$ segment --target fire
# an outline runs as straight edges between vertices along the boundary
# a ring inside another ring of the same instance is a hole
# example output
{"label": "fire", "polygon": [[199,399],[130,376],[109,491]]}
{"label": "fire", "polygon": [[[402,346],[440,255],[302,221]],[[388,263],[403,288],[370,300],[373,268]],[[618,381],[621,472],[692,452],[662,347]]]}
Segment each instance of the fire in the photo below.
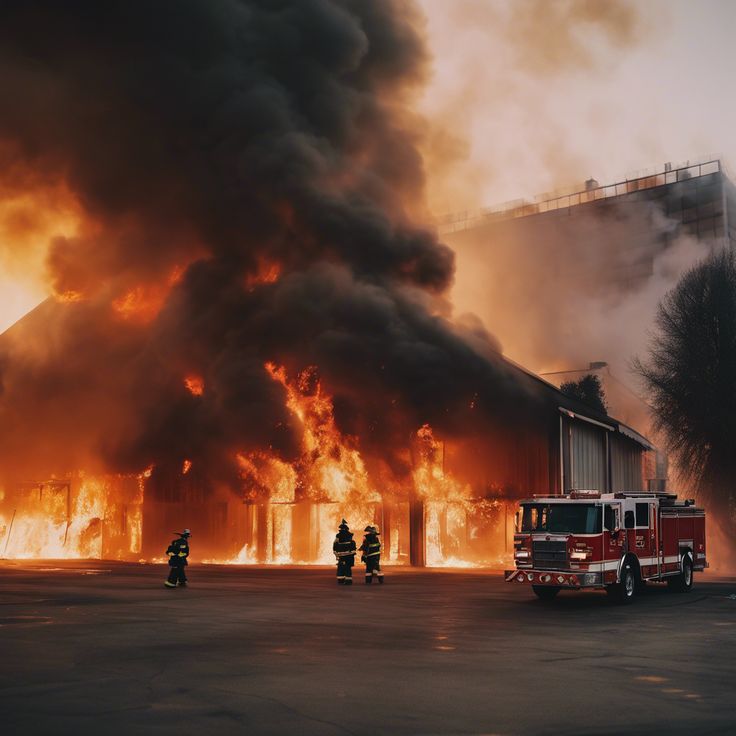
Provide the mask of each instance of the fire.
{"label": "fire", "polygon": [[[425,500],[425,548],[427,565],[431,567],[474,567],[492,564],[502,566],[511,557],[506,550],[507,544],[497,551],[495,558],[470,559],[467,552],[472,543],[477,540],[484,520],[489,520],[497,526],[502,525],[503,538],[506,543],[513,528],[508,519],[514,513],[513,508],[500,499],[475,499],[470,485],[459,481],[445,471],[445,445],[436,439],[431,427],[425,423],[417,432],[417,458],[413,475],[416,490]],[[501,536],[496,532],[495,538]]]}
{"label": "fire", "polygon": [[[506,517],[514,511],[502,501],[474,498],[469,484],[459,481],[444,469],[445,447],[426,423],[417,430],[414,443],[414,469],[410,478],[390,493],[380,493],[368,470],[356,439],[342,434],[335,423],[333,400],[323,387],[316,367],[309,367],[291,379],[284,367],[269,362],[265,368],[271,378],[285,387],[287,408],[303,426],[302,454],[296,462],[288,463],[269,453],[238,453],[237,460],[247,502],[260,509],[265,554],[259,554],[255,542],[246,542],[235,556],[226,559],[214,558],[207,562],[242,564],[261,562],[272,564],[333,563],[332,542],[341,517],[348,519],[358,542],[367,523],[380,526],[388,505],[392,508],[388,526],[384,531],[384,561],[390,564],[408,563],[409,503],[413,497],[423,500],[426,546],[426,561],[429,566],[465,567],[504,563],[503,549],[494,556],[481,558],[468,556],[468,545],[478,539],[484,519],[502,527],[506,534],[513,530]],[[258,504],[265,495],[267,503]]]}
{"label": "fire", "polygon": [[188,391],[194,396],[203,396],[205,385],[203,378],[197,375],[189,375],[184,378],[184,384]]}
{"label": "fire", "polygon": [[112,306],[117,315],[124,320],[131,320],[146,323],[154,319],[158,315],[166,296],[159,291],[144,288],[139,286],[131,290],[112,302]]}
{"label": "fire", "polygon": [[137,322],[141,324],[147,324],[157,317],[164,305],[173,287],[180,283],[187,268],[188,264],[173,267],[164,281],[157,283],[142,284],[130,289],[118,298],[112,301],[112,308],[119,319]]}
{"label": "fire", "polygon": [[47,259],[49,244],[56,238],[72,237],[78,232],[81,216],[79,204],[75,196],[63,182],[47,180],[43,175],[36,175],[13,158],[8,141],[3,141],[0,145],[0,158],[3,162],[0,178],[0,291],[2,298],[0,305],[0,333],[50,295],[53,291],[49,278]]}
{"label": "fire", "polygon": [[11,492],[5,491],[0,516],[0,557],[15,559],[44,558],[64,559],[75,558],[126,558],[140,553],[142,538],[142,514],[143,488],[134,477],[92,477],[80,472],[73,477],[21,484]]}
{"label": "fire", "polygon": [[255,273],[249,273],[245,280],[245,286],[247,291],[253,291],[259,285],[264,284],[275,283],[279,278],[281,274],[281,265],[276,262],[260,259]]}
{"label": "fire", "polygon": [[370,482],[365,466],[354,439],[342,436],[335,424],[332,399],[323,391],[316,367],[310,367],[300,373],[295,383],[291,384],[287,381],[285,369],[266,363],[266,369],[274,380],[282,384],[287,390],[287,406],[304,424],[304,449],[308,459],[302,479],[319,496],[341,503],[360,500],[367,503],[376,503],[380,501],[380,496]]}
{"label": "fire", "polygon": [[[303,454],[298,462],[291,465],[267,453],[241,453],[237,456],[247,500],[257,498],[264,493],[268,494],[265,535],[267,552],[262,561],[273,564],[314,562],[329,563],[333,562],[332,542],[341,517],[349,518],[357,530],[375,521],[376,506],[382,499],[371,482],[355,440],[342,435],[335,424],[331,397],[324,392],[315,367],[310,367],[299,373],[295,380],[290,381],[284,368],[268,362],[264,367],[272,379],[284,386],[287,396],[287,407],[303,425]],[[299,504],[306,504],[309,511],[308,523],[313,540],[313,554],[301,555],[295,552],[294,526]],[[235,558],[218,561],[237,563],[253,560],[253,550],[246,544]]]}
{"label": "fire", "polygon": [[81,301],[84,297],[82,293],[78,291],[72,290],[67,290],[56,295],[56,299],[61,302],[68,303],[73,303]]}
{"label": "fire", "polygon": [[[347,518],[359,544],[365,525],[383,527],[383,561],[388,564],[408,564],[411,508],[420,502],[425,559],[428,566],[465,567],[503,563],[503,550],[480,555],[469,551],[487,538],[508,537],[513,507],[499,499],[477,498],[469,484],[456,478],[446,467],[447,448],[427,423],[417,429],[411,443],[412,473],[403,479],[375,477],[369,470],[357,438],[343,434],[335,421],[333,400],[322,384],[317,367],[311,366],[291,377],[284,367],[268,362],[264,367],[270,378],[284,388],[286,406],[302,429],[302,446],[298,459],[288,462],[270,451],[244,451],[236,454],[242,493],[241,542],[231,556],[204,559],[208,562],[239,564],[333,564],[332,541],[341,518]],[[25,485],[0,499],[0,556],[15,558],[139,558],[142,547],[142,513],[145,485],[153,479],[153,464],[133,476],[96,477],[81,472],[69,478]],[[183,382],[196,397],[204,392],[204,379],[192,374]],[[181,462],[181,476],[189,476],[194,463],[188,457]]]}

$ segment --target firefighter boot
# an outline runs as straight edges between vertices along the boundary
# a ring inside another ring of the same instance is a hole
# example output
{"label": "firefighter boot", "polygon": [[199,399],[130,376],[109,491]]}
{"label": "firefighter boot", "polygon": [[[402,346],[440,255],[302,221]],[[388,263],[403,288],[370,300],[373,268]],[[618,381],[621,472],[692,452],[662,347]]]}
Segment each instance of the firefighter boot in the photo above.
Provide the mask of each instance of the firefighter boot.
{"label": "firefighter boot", "polygon": [[378,580],[379,584],[383,584],[384,582],[384,577],[382,572],[379,572],[378,575]]}
{"label": "firefighter boot", "polygon": [[368,573],[365,577],[365,584],[371,584],[372,582],[372,574]]}
{"label": "firefighter boot", "polygon": [[169,573],[167,579],[164,584],[166,588],[175,588],[177,584],[178,572],[177,568],[172,566],[169,570]]}
{"label": "firefighter boot", "polygon": [[352,577],[346,577],[344,582],[344,586],[345,585],[349,586],[352,585]]}

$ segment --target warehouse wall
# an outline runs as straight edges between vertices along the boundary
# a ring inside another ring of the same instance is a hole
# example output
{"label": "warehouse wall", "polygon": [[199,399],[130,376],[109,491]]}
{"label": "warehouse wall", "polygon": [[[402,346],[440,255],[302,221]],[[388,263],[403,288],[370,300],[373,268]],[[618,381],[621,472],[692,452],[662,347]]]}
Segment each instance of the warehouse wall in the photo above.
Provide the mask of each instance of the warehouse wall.
{"label": "warehouse wall", "polygon": [[643,463],[645,450],[636,442],[614,430],[610,430],[583,420],[564,417],[562,421],[562,444],[565,491],[589,489],[604,491],[645,490]]}

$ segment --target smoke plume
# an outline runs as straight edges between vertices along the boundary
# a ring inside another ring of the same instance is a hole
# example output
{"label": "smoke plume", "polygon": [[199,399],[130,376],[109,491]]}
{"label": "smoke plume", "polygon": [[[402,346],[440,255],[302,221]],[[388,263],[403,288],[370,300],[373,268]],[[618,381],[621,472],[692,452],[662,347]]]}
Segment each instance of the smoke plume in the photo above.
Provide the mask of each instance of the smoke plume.
{"label": "smoke plume", "polygon": [[[612,146],[610,120],[620,116],[619,102],[612,102],[605,94],[623,61],[643,47],[644,38],[651,44],[653,26],[661,35],[668,11],[661,3],[637,4],[629,0],[519,0],[511,3],[500,0],[418,0],[428,17],[427,37],[433,53],[432,76],[420,105],[429,122],[422,148],[430,175],[427,197],[435,214],[462,211],[567,185],[600,169],[600,151]],[[629,153],[642,148],[639,129],[626,140]],[[648,145],[645,164],[655,147]]]}
{"label": "smoke plume", "polygon": [[497,343],[477,324],[451,327],[446,295],[455,271],[452,251],[413,219],[422,207],[424,180],[409,103],[425,77],[427,62],[412,3],[384,0],[256,0],[121,2],[19,0],[4,2],[0,32],[0,141],[12,166],[63,189],[77,217],[74,228],[52,240],[47,264],[59,302],[48,302],[5,336],[0,357],[0,467],[21,477],[95,464],[111,472],[139,472],[150,464],[180,466],[185,457],[225,482],[236,477],[235,453],[262,450],[289,459],[298,453],[301,426],[286,406],[284,389],[265,369],[266,362],[284,366],[292,375],[313,364],[333,396],[339,428],[401,470],[394,448],[406,445],[408,433],[426,421],[445,432],[471,431],[488,414],[532,400],[499,358]]}

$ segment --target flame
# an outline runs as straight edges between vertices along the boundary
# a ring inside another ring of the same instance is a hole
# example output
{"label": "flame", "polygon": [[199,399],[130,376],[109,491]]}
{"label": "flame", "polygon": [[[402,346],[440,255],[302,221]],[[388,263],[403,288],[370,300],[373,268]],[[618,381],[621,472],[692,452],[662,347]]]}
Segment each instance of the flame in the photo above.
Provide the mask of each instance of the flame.
{"label": "flame", "polygon": [[[290,464],[270,454],[262,452],[239,453],[237,457],[247,501],[255,502],[266,493],[268,499],[265,514],[266,553],[261,561],[272,564],[334,563],[332,544],[340,520],[345,516],[357,531],[377,522],[376,509],[382,498],[370,479],[355,438],[344,436],[336,426],[332,398],[323,390],[316,366],[308,367],[290,380],[284,367],[268,362],[264,367],[271,379],[281,384],[286,392],[288,409],[303,426],[302,454],[297,462]],[[299,504],[309,504],[308,511],[312,553],[306,555],[295,552],[294,526]],[[255,560],[253,547],[246,544],[234,558],[208,560],[223,563],[241,563]]]}
{"label": "flame", "polygon": [[197,375],[189,375],[184,378],[184,384],[188,391],[194,396],[203,396],[205,385],[203,378]]}
{"label": "flame", "polygon": [[[333,399],[324,388],[317,369],[312,366],[291,377],[284,367],[269,362],[263,367],[272,380],[284,387],[286,407],[302,428],[301,450],[296,460],[286,461],[270,451],[243,451],[236,454],[243,502],[240,526],[244,535],[232,555],[207,558],[206,562],[236,564],[333,564],[332,542],[341,519],[346,517],[359,544],[365,525],[383,526],[385,518],[383,563],[408,564],[412,504],[422,501],[426,565],[437,567],[500,566],[507,562],[503,552],[511,549],[513,505],[499,498],[479,498],[468,483],[460,480],[446,469],[447,448],[427,423],[416,430],[411,450],[413,472],[402,479],[374,477],[369,471],[357,438],[341,433],[335,420]],[[22,491],[0,495],[0,556],[19,558],[64,558],[97,557],[139,559],[142,543],[142,509],[145,487],[155,468],[151,464],[135,476],[98,477],[81,473],[72,478],[27,485]],[[192,374],[183,381],[192,395],[201,395],[205,387],[202,378]],[[182,460],[181,476],[191,473],[192,459]]]}
{"label": "flame", "polygon": [[[513,534],[513,525],[510,521],[516,508],[499,499],[475,498],[470,485],[459,481],[445,471],[445,445],[435,438],[431,427],[425,423],[417,432],[417,459],[413,474],[416,491],[425,499],[425,542],[426,564],[431,567],[468,567],[503,566],[512,559],[509,549],[509,539]],[[469,549],[478,538],[480,526],[495,527],[492,537],[496,544],[480,544],[480,548],[486,550],[496,547],[495,554],[485,554],[481,557],[468,555]]]}
{"label": "flame", "polygon": [[248,292],[253,291],[258,285],[274,283],[278,280],[281,274],[281,265],[276,262],[260,259],[256,271],[247,275],[245,281],[245,287]]}
{"label": "flame", "polygon": [[157,317],[164,305],[173,287],[181,281],[189,264],[184,265],[178,265],[173,268],[163,282],[140,285],[130,289],[118,298],[112,301],[112,309],[120,319],[137,322],[141,324],[147,324]]}
{"label": "flame", "polygon": [[3,508],[0,512],[0,557],[15,559],[44,558],[64,559],[77,558],[102,558],[123,559],[140,553],[142,540],[142,516],[143,488],[134,476],[116,476],[94,477],[79,472],[75,477],[23,484],[12,492],[2,491]]}
{"label": "flame", "polygon": [[159,313],[165,299],[165,295],[159,291],[150,290],[139,286],[131,290],[112,302],[113,309],[121,319],[146,323],[152,321]]}
{"label": "flame", "polygon": [[28,170],[16,160],[13,154],[8,152],[8,142],[0,142],[0,159],[4,160],[0,174],[0,291],[2,298],[0,305],[0,333],[53,293],[47,259],[49,245],[57,237],[73,237],[79,230],[81,219],[81,210],[77,199],[63,182],[49,180]]}
{"label": "flame", "polygon": [[81,301],[85,297],[81,292],[73,290],[69,290],[57,294],[56,297],[57,301],[68,303],[72,303]]}
{"label": "flame", "polygon": [[[233,557],[207,559],[214,563],[249,564],[260,562],[271,564],[333,563],[332,544],[337,527],[343,517],[348,519],[359,543],[363,528],[369,524],[380,525],[382,504],[391,503],[393,509],[382,559],[389,564],[408,563],[409,498],[423,499],[425,512],[426,561],[429,566],[456,567],[500,566],[508,562],[504,550],[514,525],[508,522],[515,509],[501,500],[474,498],[469,484],[459,481],[444,469],[445,447],[427,423],[416,431],[414,471],[397,498],[382,495],[368,472],[356,438],[343,435],[335,424],[333,400],[322,386],[317,368],[312,365],[291,379],[284,366],[268,363],[264,366],[270,378],[285,387],[286,406],[303,427],[302,452],[297,462],[289,463],[268,452],[238,453],[237,460],[247,503],[260,505],[266,551],[259,556],[255,543],[247,542]],[[308,535],[313,551],[304,556],[305,545],[296,530],[299,515],[305,516],[309,516]],[[478,540],[485,549],[498,548],[492,553],[471,556],[467,549]],[[482,522],[493,531],[494,540],[479,539]]]}

